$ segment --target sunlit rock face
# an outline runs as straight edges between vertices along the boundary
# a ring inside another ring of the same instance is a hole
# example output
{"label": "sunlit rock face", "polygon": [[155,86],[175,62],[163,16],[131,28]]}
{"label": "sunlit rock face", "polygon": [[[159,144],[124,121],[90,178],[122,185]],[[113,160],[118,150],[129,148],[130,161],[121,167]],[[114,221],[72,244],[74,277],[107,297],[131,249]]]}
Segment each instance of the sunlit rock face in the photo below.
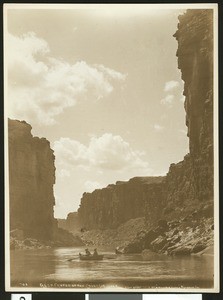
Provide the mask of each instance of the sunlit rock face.
{"label": "sunlit rock face", "polygon": [[10,220],[10,230],[16,229],[20,229],[24,231],[24,235],[43,239],[48,239],[52,237],[54,229],[58,225],[53,215],[55,201],[53,191],[53,186],[55,182],[55,172],[54,161],[55,157],[48,141],[44,138],[33,137],[31,133],[31,126],[25,122],[21,122],[16,120],[9,120],[8,125],[8,131],[9,135],[8,139],[9,143],[9,178]]}
{"label": "sunlit rock face", "polygon": [[45,245],[52,247],[59,246],[78,246],[83,244],[79,237],[77,237],[65,230],[58,227],[57,221],[54,217],[54,207],[55,203],[53,187],[55,182],[55,170],[54,161],[55,159],[53,151],[50,147],[50,143],[44,138],[33,137],[31,133],[31,126],[24,121],[10,120],[9,118],[8,125],[9,157],[9,196],[10,218],[10,225],[11,249],[41,248]]}

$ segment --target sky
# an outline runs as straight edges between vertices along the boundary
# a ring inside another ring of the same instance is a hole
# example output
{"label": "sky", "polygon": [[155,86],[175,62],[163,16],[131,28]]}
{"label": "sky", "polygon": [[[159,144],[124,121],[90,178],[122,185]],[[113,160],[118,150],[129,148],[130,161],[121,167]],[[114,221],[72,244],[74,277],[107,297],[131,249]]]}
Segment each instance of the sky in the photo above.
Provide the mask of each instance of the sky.
{"label": "sky", "polygon": [[173,9],[154,9],[140,5],[130,9],[118,9],[109,7],[85,9],[8,9],[7,14],[5,42],[7,70],[7,115],[13,119],[24,120],[32,125],[32,135],[48,139],[55,155],[56,179],[54,190],[56,204],[54,212],[56,218],[66,218],[67,213],[77,210],[83,193],[89,192],[120,180],[127,180],[136,176],[147,176],[166,175],[170,164],[180,162],[188,151],[187,128],[185,124],[185,115],[183,89],[184,83],[181,79],[181,73],[177,66],[177,42],[173,36],[177,29],[178,17],[185,10]]}

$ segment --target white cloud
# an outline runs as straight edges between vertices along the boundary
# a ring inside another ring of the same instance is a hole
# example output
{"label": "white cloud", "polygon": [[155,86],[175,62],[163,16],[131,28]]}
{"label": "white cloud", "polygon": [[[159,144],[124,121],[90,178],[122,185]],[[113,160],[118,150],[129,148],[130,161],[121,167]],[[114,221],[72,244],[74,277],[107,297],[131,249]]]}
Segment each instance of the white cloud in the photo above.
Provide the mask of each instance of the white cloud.
{"label": "white cloud", "polygon": [[172,90],[179,86],[179,82],[177,81],[172,81],[174,80],[170,81],[169,81],[165,83],[164,91],[167,92]]}
{"label": "white cloud", "polygon": [[53,147],[53,148],[55,152],[56,159],[56,163],[57,167],[65,166],[65,168],[70,165],[76,166],[81,165],[87,165],[89,161],[87,150],[87,147],[80,143],[80,142],[73,140],[69,138],[60,138],[60,140],[54,142]]}
{"label": "white cloud", "polygon": [[127,142],[124,141],[121,136],[114,136],[111,134],[107,133],[98,138],[94,137],[91,138],[88,150],[89,150],[89,154],[90,160],[92,164],[103,169],[109,169],[118,170],[124,168],[122,167],[128,168],[133,167],[133,168],[137,167],[144,168],[148,166],[148,163],[144,162],[141,158],[142,154],[137,151],[134,151]]}
{"label": "white cloud", "polygon": [[88,147],[77,141],[67,138],[61,138],[57,141],[54,142],[53,148],[55,152],[56,160],[56,167],[59,173],[61,169],[83,168],[87,168],[101,170],[119,171],[134,170],[143,174],[149,174],[151,171],[147,162],[143,160],[144,153],[132,149],[131,146],[118,135],[112,135],[111,133],[107,133],[99,137],[91,137]]}
{"label": "white cloud", "polygon": [[166,98],[161,99],[161,104],[167,105],[171,106],[174,99],[174,96],[169,94],[165,97]]}
{"label": "white cloud", "polygon": [[78,101],[89,100],[93,101],[108,96],[113,90],[113,84],[124,80],[126,76],[114,70],[107,68],[102,65],[96,66],[92,66],[83,61],[79,61],[74,64],[69,64],[68,62],[57,59],[50,56],[50,48],[46,41],[36,36],[35,33],[28,33],[20,37],[9,34],[7,41],[8,71],[8,77],[9,117],[27,121],[32,124],[51,125],[55,123],[56,116],[62,113],[66,108],[74,106]]}
{"label": "white cloud", "polygon": [[158,124],[154,124],[154,126],[153,126],[155,130],[156,131],[160,132],[164,130],[164,127]]}
{"label": "white cloud", "polygon": [[126,75],[116,71],[112,69],[106,67],[102,65],[95,65],[95,67],[96,67],[105,74],[109,77],[114,78],[112,79],[124,80],[126,77]]}

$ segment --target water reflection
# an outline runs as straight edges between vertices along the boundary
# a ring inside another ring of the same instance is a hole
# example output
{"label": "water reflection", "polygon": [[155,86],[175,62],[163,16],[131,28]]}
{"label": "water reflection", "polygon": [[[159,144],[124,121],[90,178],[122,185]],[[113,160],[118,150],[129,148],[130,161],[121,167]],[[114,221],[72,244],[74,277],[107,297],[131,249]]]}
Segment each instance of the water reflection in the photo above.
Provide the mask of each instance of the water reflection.
{"label": "water reflection", "polygon": [[99,251],[104,253],[104,260],[100,261],[79,261],[78,252],[83,252],[84,248],[57,248],[59,249],[35,250],[28,250],[12,251],[11,256],[11,277],[12,283],[16,286],[21,282],[28,282],[29,286],[38,286],[38,282],[65,282],[80,283],[89,285],[94,284],[116,284],[119,286],[127,286],[150,287],[151,284],[173,286],[180,284],[185,286],[193,284],[195,288],[203,284],[203,287],[211,287],[213,282],[213,256],[172,257],[150,252],[145,256],[140,254],[130,255],[115,255],[113,251],[101,248]]}
{"label": "water reflection", "polygon": [[54,274],[55,272],[55,266],[57,262],[57,259],[54,253],[50,248],[46,250],[21,250],[11,251],[11,258],[10,262],[11,272],[11,282],[23,283],[35,281],[39,281],[47,275]]}

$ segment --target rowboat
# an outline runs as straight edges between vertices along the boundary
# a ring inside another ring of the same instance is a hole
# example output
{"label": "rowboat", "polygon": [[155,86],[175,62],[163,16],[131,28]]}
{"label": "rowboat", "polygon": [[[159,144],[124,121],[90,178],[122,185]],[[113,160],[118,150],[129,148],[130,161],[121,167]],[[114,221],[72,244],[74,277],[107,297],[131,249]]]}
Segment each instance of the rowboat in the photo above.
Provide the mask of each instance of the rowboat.
{"label": "rowboat", "polygon": [[104,255],[92,255],[86,256],[88,255],[82,255],[80,252],[79,255],[80,260],[103,260]]}

